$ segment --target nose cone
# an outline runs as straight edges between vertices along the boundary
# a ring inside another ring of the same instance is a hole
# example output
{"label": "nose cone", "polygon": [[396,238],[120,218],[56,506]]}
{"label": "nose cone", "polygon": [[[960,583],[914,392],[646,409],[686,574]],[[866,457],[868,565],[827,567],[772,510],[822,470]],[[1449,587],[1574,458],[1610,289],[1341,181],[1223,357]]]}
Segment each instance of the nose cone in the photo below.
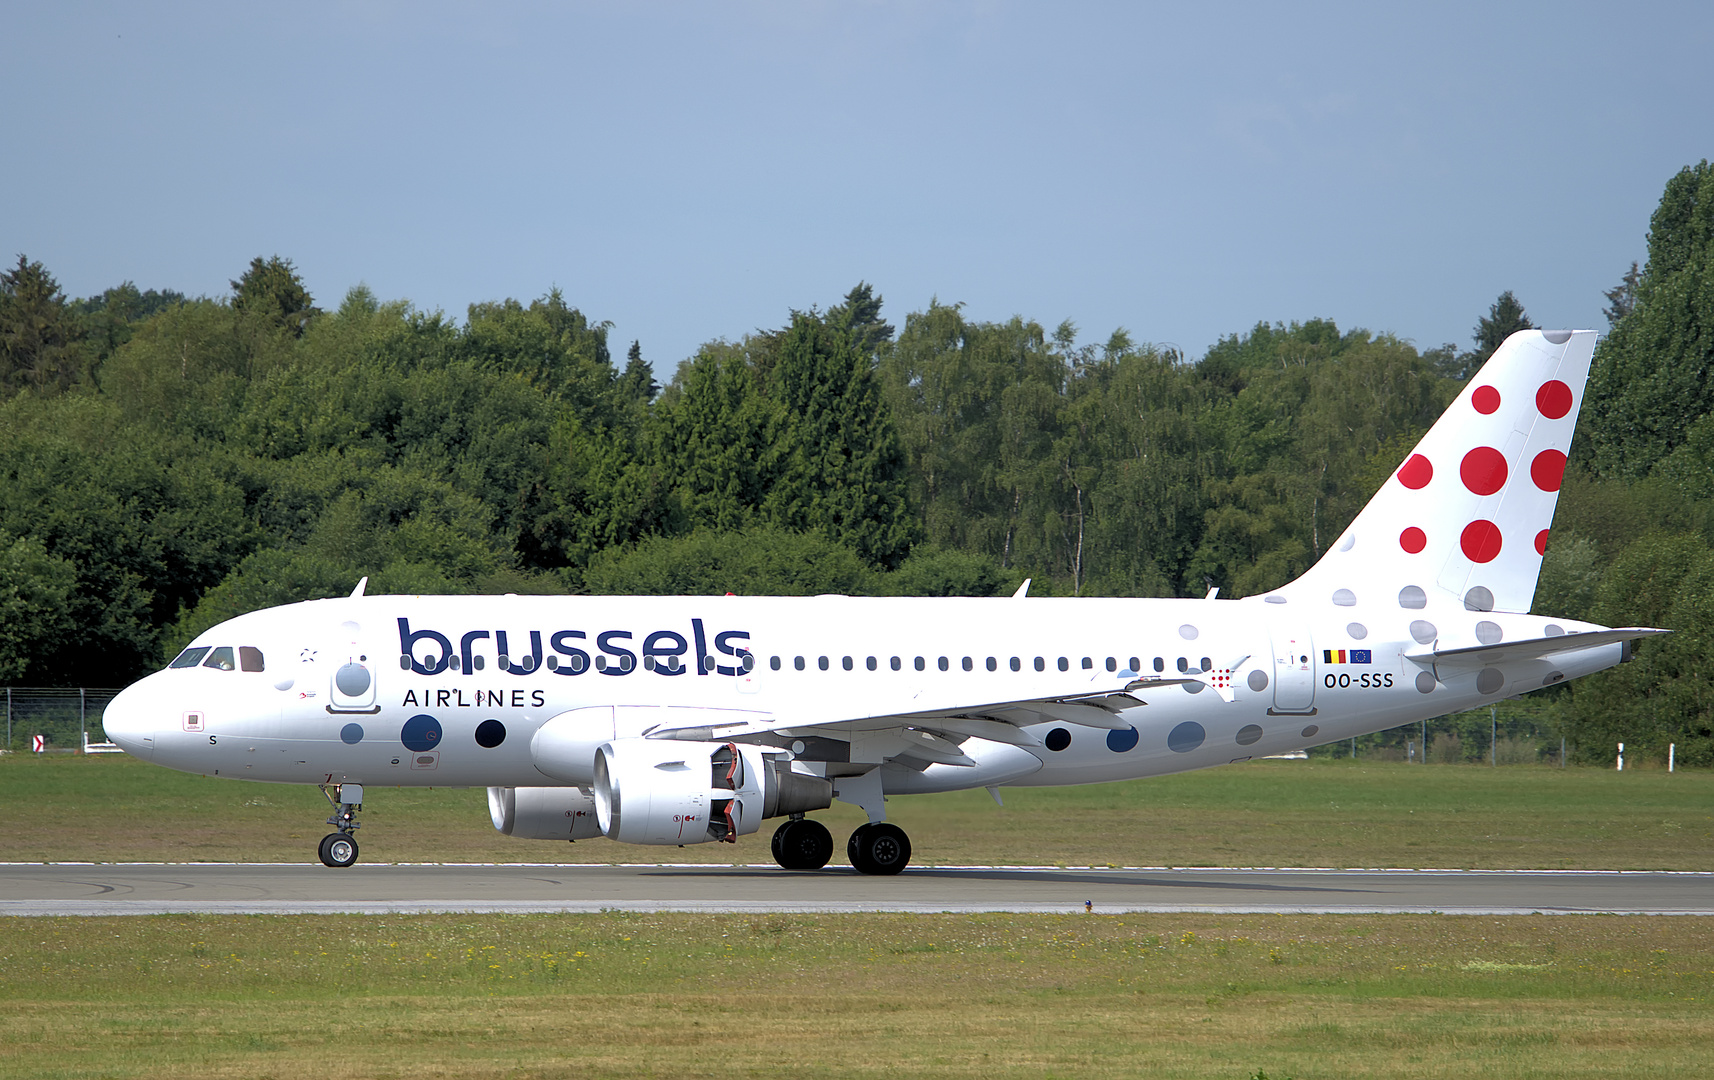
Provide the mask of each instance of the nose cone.
{"label": "nose cone", "polygon": [[125,689],[111,701],[103,712],[102,727],[108,739],[130,754],[147,760],[152,758],[155,745],[155,732],[161,725],[160,710],[163,706],[152,675]]}

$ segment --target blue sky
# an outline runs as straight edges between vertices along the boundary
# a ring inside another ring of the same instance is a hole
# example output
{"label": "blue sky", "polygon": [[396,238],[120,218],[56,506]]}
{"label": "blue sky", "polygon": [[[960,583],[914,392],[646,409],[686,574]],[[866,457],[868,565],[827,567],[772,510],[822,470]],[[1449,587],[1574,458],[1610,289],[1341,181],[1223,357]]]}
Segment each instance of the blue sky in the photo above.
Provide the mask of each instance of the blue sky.
{"label": "blue sky", "polygon": [[591,318],[610,320],[617,357],[634,337],[664,376],[703,341],[781,324],[790,309],[833,304],[860,278],[876,285],[894,322],[938,297],[978,319],[1074,320],[1088,341],[1125,326],[1137,340],[1175,344],[1194,358],[1220,336],[1266,321],[1328,317],[1432,345],[1469,342],[1474,323],[1502,289],[1513,289],[1538,325],[1604,327],[1602,294],[1644,250],[1648,219],[1669,176],[1714,152],[1714,6],[1705,2],[1392,4],[851,3],[603,4],[59,4],[10,6],[0,34],[1,257],[41,259],[73,296],[123,282],[219,296],[256,254],[290,257],[325,308],[355,285],[460,317],[470,301],[537,297],[556,285]]}

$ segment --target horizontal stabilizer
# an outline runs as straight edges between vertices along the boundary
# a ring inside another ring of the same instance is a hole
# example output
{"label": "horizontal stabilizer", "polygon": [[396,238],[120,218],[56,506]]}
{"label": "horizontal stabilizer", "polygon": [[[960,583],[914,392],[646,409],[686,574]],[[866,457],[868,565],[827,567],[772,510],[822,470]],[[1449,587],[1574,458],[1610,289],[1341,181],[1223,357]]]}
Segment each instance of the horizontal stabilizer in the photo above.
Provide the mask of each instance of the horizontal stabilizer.
{"label": "horizontal stabilizer", "polygon": [[1553,655],[1669,633],[1669,630],[1633,627],[1574,633],[1495,644],[1407,654],[1405,658],[1424,665],[1480,667],[1510,661],[1546,658]]}

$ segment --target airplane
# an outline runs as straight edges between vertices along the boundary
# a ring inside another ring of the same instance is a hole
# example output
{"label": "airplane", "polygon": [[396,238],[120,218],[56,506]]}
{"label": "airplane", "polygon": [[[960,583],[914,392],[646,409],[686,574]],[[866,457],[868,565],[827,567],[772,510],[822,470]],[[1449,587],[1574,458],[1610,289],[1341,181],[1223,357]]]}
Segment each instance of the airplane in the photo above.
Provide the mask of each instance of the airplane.
{"label": "airplane", "polygon": [[1634,640],[1667,631],[1529,614],[1594,347],[1595,332],[1522,330],[1506,340],[1324,556],[1298,580],[1246,598],[1029,598],[1027,582],[1010,598],[920,598],[689,596],[367,596],[364,591],[247,613],[204,632],[164,668],[127,687],[105,710],[105,734],[133,756],[205,776],[320,786],[334,809],[317,855],[330,868],[356,863],[358,814],[370,789],[394,786],[486,787],[493,826],[510,837],[670,846],[736,841],[778,818],[771,855],[786,870],[819,870],[833,857],[833,836],[812,814],[842,800],[867,814],[845,846],[850,865],[864,874],[899,874],[913,855],[908,834],[886,819],[888,796],[989,788],[1098,783],[1225,765],[1339,741],[1554,686],[1628,660]]}

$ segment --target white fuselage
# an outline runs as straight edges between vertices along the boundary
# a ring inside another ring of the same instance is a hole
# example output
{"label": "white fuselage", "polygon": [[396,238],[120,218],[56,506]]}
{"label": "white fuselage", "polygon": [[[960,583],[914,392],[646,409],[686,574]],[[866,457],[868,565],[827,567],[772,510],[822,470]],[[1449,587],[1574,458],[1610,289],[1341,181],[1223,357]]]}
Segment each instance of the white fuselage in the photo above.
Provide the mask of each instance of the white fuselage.
{"label": "white fuselage", "polygon": [[[127,688],[107,711],[106,733],[131,752],[177,770],[270,782],[380,786],[535,786],[567,783],[536,768],[531,741],[544,722],[573,710],[613,707],[620,738],[658,726],[751,715],[849,736],[848,761],[882,764],[885,791],[903,793],[1007,784],[1080,784],[1178,772],[1297,750],[1487,703],[1611,666],[1622,658],[1618,643],[1437,676],[1426,652],[1600,628],[1574,621],[1433,605],[1406,609],[1386,596],[1357,604],[1161,599],[983,599],[704,597],[372,596],[316,601],[241,615],[198,636],[193,648],[249,650],[245,664],[168,668]],[[961,748],[977,765],[893,763],[888,740],[911,726],[896,717],[1007,702],[1121,691],[1142,677],[1204,671],[1230,679],[1230,700],[1201,682],[1132,689],[1146,705],[1121,712],[1127,731],[1052,721],[1022,728],[1026,747],[970,737]],[[772,745],[797,752],[804,769],[851,771],[795,739],[788,725]]]}

